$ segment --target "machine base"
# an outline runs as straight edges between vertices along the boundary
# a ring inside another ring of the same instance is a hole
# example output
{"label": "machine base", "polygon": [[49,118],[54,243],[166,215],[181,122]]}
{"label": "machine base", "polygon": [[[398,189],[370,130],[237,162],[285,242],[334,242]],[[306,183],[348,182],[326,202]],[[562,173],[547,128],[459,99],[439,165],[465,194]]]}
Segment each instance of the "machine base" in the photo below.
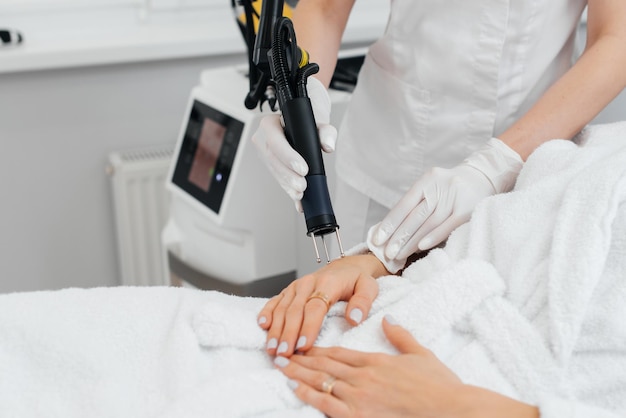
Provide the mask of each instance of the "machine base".
{"label": "machine base", "polygon": [[171,279],[173,285],[182,285],[182,282],[186,282],[197,288],[204,290],[214,290],[229,294],[240,296],[265,297],[272,297],[279,293],[290,283],[296,279],[296,270],[269,277],[259,279],[249,283],[243,284],[236,284],[227,282],[197,270],[182,261],[172,252],[168,250],[167,254]]}

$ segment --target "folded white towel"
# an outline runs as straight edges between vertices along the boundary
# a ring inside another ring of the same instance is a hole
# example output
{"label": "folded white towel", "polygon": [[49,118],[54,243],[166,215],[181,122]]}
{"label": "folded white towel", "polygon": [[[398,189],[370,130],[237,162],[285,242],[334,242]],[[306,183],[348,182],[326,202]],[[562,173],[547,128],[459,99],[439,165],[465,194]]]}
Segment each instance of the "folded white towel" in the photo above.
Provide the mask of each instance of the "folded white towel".
{"label": "folded white towel", "polygon": [[265,332],[257,325],[256,318],[267,300],[262,298],[242,298],[235,301],[232,296],[217,293],[212,299],[211,303],[207,303],[195,313],[192,324],[200,344],[209,347],[235,347],[261,350],[265,345]]}
{"label": "folded white towel", "polygon": [[192,313],[206,302],[208,293],[172,288],[134,288],[122,287],[85,290],[73,289],[51,292],[18,293],[0,296],[0,417],[153,417],[173,399],[193,388],[193,382],[203,376],[203,370],[196,364],[202,348],[197,345],[197,338],[190,325]]}

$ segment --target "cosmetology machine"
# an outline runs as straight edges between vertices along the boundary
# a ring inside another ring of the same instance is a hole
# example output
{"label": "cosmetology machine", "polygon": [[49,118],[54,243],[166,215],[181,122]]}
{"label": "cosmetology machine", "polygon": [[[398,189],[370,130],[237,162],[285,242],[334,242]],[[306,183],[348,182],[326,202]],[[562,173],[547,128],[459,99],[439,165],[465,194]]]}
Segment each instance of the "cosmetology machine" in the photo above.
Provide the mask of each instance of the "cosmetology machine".
{"label": "cosmetology machine", "polygon": [[[317,133],[305,87],[298,87],[302,98],[296,100],[295,108],[290,110],[291,93],[275,87],[274,79],[252,62],[252,55],[259,48],[250,49],[250,68],[231,67],[208,70],[201,74],[200,84],[192,90],[178,140],[168,179],[168,188],[171,193],[170,217],[162,235],[165,268],[174,283],[187,283],[202,289],[213,289],[245,296],[270,296],[277,293],[300,274],[306,273],[299,250],[306,241],[312,259],[310,238],[304,241],[299,238],[305,231],[301,224],[306,221],[306,233],[314,239],[332,233],[339,237],[330,201]],[[319,180],[307,178],[309,189],[316,193],[308,202],[304,198],[305,219],[293,209],[293,204],[271,175],[261,160],[251,139],[262,117],[271,112],[268,105],[261,110],[257,103],[271,102],[274,91],[280,104],[288,137],[294,145],[302,135],[310,135],[296,150],[314,155],[305,156],[311,168],[310,173],[319,176]],[[332,104],[331,123],[338,127],[345,110],[362,61],[363,50],[343,54],[329,91]],[[282,2],[266,2],[262,8],[272,7],[272,20],[282,13]],[[287,36],[282,59],[292,59],[294,48]],[[286,64],[282,71],[299,73]],[[317,262],[321,258],[315,244]],[[260,18],[262,28],[265,11]]]}

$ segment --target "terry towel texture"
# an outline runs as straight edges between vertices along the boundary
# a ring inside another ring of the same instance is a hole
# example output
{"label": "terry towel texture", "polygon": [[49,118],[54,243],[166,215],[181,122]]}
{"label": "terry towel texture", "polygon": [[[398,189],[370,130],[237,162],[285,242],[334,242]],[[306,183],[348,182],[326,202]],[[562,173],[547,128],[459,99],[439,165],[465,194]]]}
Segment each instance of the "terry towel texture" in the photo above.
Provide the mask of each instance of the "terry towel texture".
{"label": "terry towel texture", "polygon": [[[613,417],[626,416],[626,170],[626,122],[588,127],[579,138],[580,145],[556,139],[541,146],[528,160],[513,192],[488,198],[478,206],[471,221],[454,231],[445,248],[435,250],[405,270],[404,276],[379,278],[380,292],[366,321],[352,329],[343,318],[345,303],[333,305],[317,342],[320,346],[339,345],[366,351],[395,352],[382,334],[380,321],[389,312],[465,380],[540,406],[543,418],[584,416]],[[256,324],[256,315],[266,300],[171,288],[117,288],[0,295],[0,416],[5,417],[253,417],[323,417],[321,413],[299,402],[263,350],[265,335]]]}

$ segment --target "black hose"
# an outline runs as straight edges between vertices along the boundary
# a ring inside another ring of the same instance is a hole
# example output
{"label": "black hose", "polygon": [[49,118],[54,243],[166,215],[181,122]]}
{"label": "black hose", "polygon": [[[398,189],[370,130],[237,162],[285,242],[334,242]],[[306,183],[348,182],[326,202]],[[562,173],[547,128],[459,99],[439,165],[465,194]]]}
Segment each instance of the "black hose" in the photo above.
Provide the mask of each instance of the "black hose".
{"label": "black hose", "polygon": [[297,97],[308,97],[307,90],[306,86],[307,84],[308,77],[319,72],[319,66],[314,63],[310,63],[301,68],[299,72],[297,82],[296,88],[297,94],[296,92]]}
{"label": "black hose", "polygon": [[291,81],[288,74],[291,72],[284,43],[286,42],[282,32],[286,32],[289,37],[290,28],[293,33],[293,26],[286,22],[291,22],[287,19],[283,18],[276,21],[275,26],[275,31],[272,42],[272,64],[274,71],[273,76],[280,106],[294,98],[294,93],[292,90]]}

